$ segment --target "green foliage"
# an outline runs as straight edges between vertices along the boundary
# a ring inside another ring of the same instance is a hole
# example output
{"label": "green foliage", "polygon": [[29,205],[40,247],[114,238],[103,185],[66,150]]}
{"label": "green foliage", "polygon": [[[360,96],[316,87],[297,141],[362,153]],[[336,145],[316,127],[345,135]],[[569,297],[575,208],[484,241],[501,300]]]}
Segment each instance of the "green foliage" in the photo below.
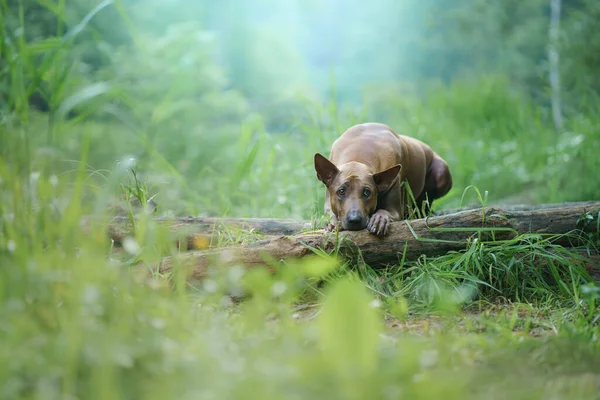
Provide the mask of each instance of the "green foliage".
{"label": "green foliage", "polygon": [[597,50],[600,46],[600,37],[597,33],[596,22],[600,16],[600,4],[592,0],[586,0],[570,5],[568,1],[565,8],[564,32],[561,43],[563,52],[561,60],[563,67],[563,73],[561,77],[568,91],[569,99],[569,104],[572,108],[572,113],[577,114],[580,109],[589,109],[595,107],[600,86],[600,81],[596,72],[600,65],[600,56]]}
{"label": "green foliage", "polygon": [[319,317],[319,326],[320,340],[324,347],[324,362],[328,363],[331,370],[338,372],[340,385],[347,391],[345,395],[353,394],[359,398],[367,396],[370,390],[368,382],[373,380],[377,361],[377,343],[378,335],[382,328],[380,319],[376,311],[368,304],[371,300],[366,293],[363,285],[357,281],[340,281],[332,286],[327,300]]}
{"label": "green foliage", "polygon": [[[524,87],[533,93],[539,94],[540,85],[544,86],[545,79],[543,75],[546,50],[548,23],[546,13],[547,2],[545,0],[509,1],[490,3],[479,0],[465,0],[461,1],[426,2],[429,11],[426,15],[428,23],[424,36],[420,41],[425,48],[423,57],[419,61],[424,73],[432,77],[443,76],[449,78],[458,75],[476,73],[480,71],[507,74],[516,85]],[[447,12],[441,11],[450,8]]]}
{"label": "green foliage", "polygon": [[[565,132],[556,132],[549,122],[545,84],[546,3],[536,0],[487,3],[478,0],[403,2],[381,0],[366,8],[357,2],[250,2],[64,1],[0,0],[2,35],[0,46],[0,301],[0,398],[69,398],[357,398],[467,399],[472,398],[596,398],[600,295],[579,252],[555,245],[555,238],[526,233],[510,241],[494,241],[481,229],[463,251],[407,261],[378,272],[361,263],[351,264],[321,252],[303,260],[272,261],[270,268],[220,268],[216,259],[201,282],[188,282],[189,267],[168,228],[154,219],[150,207],[134,208],[153,199],[162,215],[194,215],[321,219],[324,188],[316,178],[312,163],[314,152],[327,154],[334,139],[352,124],[373,120],[387,123],[398,131],[427,141],[450,163],[455,187],[436,207],[497,203],[599,199],[600,126],[593,23],[598,8],[594,1],[565,2],[562,67],[567,113]],[[135,229],[117,248],[105,233],[118,198]],[[217,246],[258,239],[257,232],[226,232]],[[172,273],[159,274],[164,255],[172,257]],[[588,249],[593,252],[598,233],[589,235]],[[581,218],[597,226],[596,213]]]}
{"label": "green foliage", "polygon": [[[313,267],[313,260],[282,267],[273,275],[262,269],[213,270],[201,285],[187,287],[183,265],[177,265],[168,287],[160,277],[153,278],[112,251],[101,225],[82,226],[80,222],[91,206],[80,197],[86,171],[80,168],[74,191],[69,190],[68,182],[42,174],[25,183],[16,177],[5,163],[0,164],[2,183],[0,261],[3,266],[0,293],[4,306],[0,312],[5,323],[0,331],[0,339],[6,344],[0,352],[1,397],[53,399],[68,396],[87,398],[196,398],[205,396],[245,398],[272,397],[352,398],[409,396],[426,399],[444,397],[456,399],[521,395],[535,399],[558,393],[564,398],[593,398],[597,391],[592,378],[599,352],[597,327],[570,322],[573,309],[517,305],[474,316],[455,314],[459,310],[443,307],[450,315],[442,320],[425,319],[425,324],[445,324],[445,333],[423,327],[426,337],[382,324],[382,317],[388,318],[385,302],[377,300],[377,292],[367,290],[361,281],[349,276],[335,280],[317,300],[323,305],[309,304],[308,309],[295,306],[308,285],[304,278],[328,271],[328,265],[319,273]],[[149,264],[155,263],[154,248],[167,243],[160,226],[147,219],[145,228],[123,250]],[[557,333],[538,340],[525,334],[556,329]],[[420,326],[413,316],[405,319],[407,326]],[[594,286],[587,289],[586,299],[594,299]],[[247,299],[237,305],[232,302],[231,295]],[[108,181],[124,179],[117,170]]]}
{"label": "green foliage", "polygon": [[[227,80],[222,69],[213,62],[213,40],[209,34],[202,32],[193,24],[181,24],[172,28],[161,37],[143,36],[137,41],[135,50],[125,47],[113,54],[110,68],[100,70],[96,75],[96,80],[106,81],[119,91],[116,96],[118,103],[112,102],[105,110],[125,119],[125,123],[134,127],[146,148],[136,152],[139,157],[155,150],[166,155],[167,161],[172,163],[179,162],[178,169],[184,173],[197,174],[211,159],[211,152],[237,135],[240,124],[248,110],[246,101],[241,94],[233,90],[225,90]],[[115,132],[111,142],[116,142],[120,132]]]}

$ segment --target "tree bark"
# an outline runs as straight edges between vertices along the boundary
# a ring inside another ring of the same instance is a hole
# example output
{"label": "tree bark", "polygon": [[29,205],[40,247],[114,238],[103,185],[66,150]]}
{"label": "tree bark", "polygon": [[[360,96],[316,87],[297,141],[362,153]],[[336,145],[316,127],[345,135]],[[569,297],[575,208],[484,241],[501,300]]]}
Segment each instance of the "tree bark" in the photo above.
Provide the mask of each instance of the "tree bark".
{"label": "tree bark", "polygon": [[556,130],[561,130],[563,126],[562,107],[561,103],[560,84],[559,59],[559,53],[558,49],[559,45],[560,23],[561,11],[561,0],[550,0],[550,10],[549,41],[548,49],[549,65],[549,78],[551,89],[551,94],[552,114]]}
{"label": "tree bark", "polygon": [[[375,268],[397,263],[402,259],[415,260],[423,255],[430,256],[443,255],[450,251],[461,251],[471,240],[490,241],[512,240],[519,235],[529,233],[544,235],[565,235],[555,238],[553,243],[571,247],[575,247],[585,242],[579,240],[581,233],[593,234],[598,241],[598,218],[600,210],[600,201],[575,205],[529,211],[509,211],[498,208],[475,209],[410,221],[399,221],[392,223],[388,235],[382,238],[365,231],[344,231],[339,233],[322,231],[270,238],[242,246],[233,246],[212,250],[190,252],[182,255],[178,261],[192,265],[191,278],[201,278],[211,265],[228,266],[239,264],[247,266],[264,265],[282,260],[305,257],[314,254],[312,248],[330,253],[337,249],[342,257],[355,257],[359,254],[368,265]],[[171,271],[174,260],[165,258],[158,269],[163,273]]]}
{"label": "tree bark", "polygon": [[[203,250],[215,246],[219,242],[219,238],[225,236],[233,238],[240,235],[248,235],[248,233],[257,233],[256,237],[277,236],[287,236],[297,234],[303,231],[317,230],[316,222],[308,220],[277,219],[267,218],[224,218],[202,217],[177,217],[173,218],[154,218],[154,221],[167,226],[175,235],[178,241],[187,243],[187,250]],[[133,230],[129,218],[122,216],[116,216],[109,226],[109,235],[116,245],[121,245],[124,238],[133,234]],[[526,211],[541,210],[551,208],[568,208],[598,204],[597,202],[570,202],[550,204],[498,206],[504,211]],[[481,210],[481,206],[471,205],[460,208],[436,211],[435,216],[448,215],[469,210]]]}
{"label": "tree bark", "polygon": [[[233,239],[242,235],[256,233],[257,237],[264,236],[270,236],[293,235],[305,230],[313,228],[311,221],[284,219],[256,218],[248,218],[179,217],[175,218],[155,218],[154,221],[164,225],[168,225],[170,230],[175,234],[178,243],[185,242],[188,249],[200,250],[212,247],[219,243],[221,238],[225,236]],[[133,230],[130,221],[127,217],[120,216],[113,219],[108,229],[110,237],[117,245],[121,245],[124,238],[133,234]]]}

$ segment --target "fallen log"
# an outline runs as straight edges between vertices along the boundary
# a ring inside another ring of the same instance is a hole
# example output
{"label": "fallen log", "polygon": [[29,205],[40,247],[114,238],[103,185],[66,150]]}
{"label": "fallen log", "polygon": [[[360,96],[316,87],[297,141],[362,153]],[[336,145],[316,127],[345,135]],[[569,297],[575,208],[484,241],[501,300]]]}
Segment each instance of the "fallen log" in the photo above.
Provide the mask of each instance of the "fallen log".
{"label": "fallen log", "polygon": [[[177,241],[186,243],[187,249],[192,250],[203,250],[217,245],[222,237],[227,236],[233,239],[241,235],[254,234],[258,237],[263,236],[288,236],[298,234],[303,231],[318,230],[317,221],[305,220],[262,218],[226,218],[204,217],[159,217],[152,220],[167,227],[174,233]],[[508,212],[513,211],[532,211],[550,209],[594,206],[600,204],[596,202],[576,202],[568,203],[529,205],[516,205],[498,207]],[[109,226],[109,235],[116,245],[121,245],[124,238],[132,235],[133,228],[128,217],[122,216],[116,216]],[[471,210],[481,210],[481,206],[472,205],[460,208],[436,211],[433,215],[448,215]],[[263,238],[272,240],[276,238]]]}
{"label": "fallen log", "polygon": [[[595,207],[600,203],[597,201],[585,201],[581,202],[573,202],[553,203],[531,204],[509,204],[511,205],[491,203],[487,205],[490,207],[502,209],[506,211],[533,211],[549,209],[565,208],[569,208],[581,206],[588,206]],[[455,209],[438,210],[433,214],[437,215],[444,215],[456,213],[460,211],[464,211],[477,209],[481,210],[481,205],[473,204]]]}
{"label": "fallen log", "polygon": [[[179,256],[177,261],[192,266],[190,279],[203,277],[210,265],[228,266],[241,264],[246,266],[267,265],[273,261],[304,257],[313,254],[315,249],[329,253],[338,250],[343,257],[355,257],[359,255],[369,265],[375,268],[397,263],[403,259],[414,260],[422,256],[436,256],[465,249],[468,243],[476,239],[480,241],[511,241],[522,234],[557,235],[551,243],[574,247],[589,242],[592,235],[594,241],[598,241],[600,202],[595,202],[529,211],[509,211],[498,208],[475,209],[409,221],[392,222],[387,237],[380,238],[365,230],[359,231],[328,232],[318,231],[266,239],[242,246],[232,246],[211,250],[187,252]],[[166,257],[158,268],[161,273],[171,272],[175,260]]]}
{"label": "fallen log", "polygon": [[[221,238],[226,237],[233,240],[242,235],[271,236],[293,235],[303,231],[315,228],[314,223],[309,221],[286,219],[258,218],[225,218],[203,217],[177,217],[173,218],[153,218],[153,221],[168,227],[175,237],[178,243],[184,242],[189,250],[195,249],[200,250],[216,246],[221,242]],[[116,245],[121,245],[125,237],[133,235],[133,228],[129,218],[118,216],[111,221],[108,230],[110,237]]]}

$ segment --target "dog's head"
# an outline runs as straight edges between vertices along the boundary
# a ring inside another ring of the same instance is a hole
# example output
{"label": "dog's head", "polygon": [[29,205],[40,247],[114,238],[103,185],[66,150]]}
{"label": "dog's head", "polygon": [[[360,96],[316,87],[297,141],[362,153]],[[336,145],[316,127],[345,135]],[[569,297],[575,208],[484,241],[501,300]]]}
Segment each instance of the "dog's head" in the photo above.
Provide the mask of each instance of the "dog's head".
{"label": "dog's head", "polygon": [[349,162],[338,167],[318,152],[314,157],[314,164],[318,179],[325,184],[329,193],[331,210],[336,216],[345,230],[360,230],[365,228],[370,217],[376,210],[378,196],[388,190],[398,177],[401,170],[401,165],[396,165],[386,170],[373,174],[365,164],[354,162]]}

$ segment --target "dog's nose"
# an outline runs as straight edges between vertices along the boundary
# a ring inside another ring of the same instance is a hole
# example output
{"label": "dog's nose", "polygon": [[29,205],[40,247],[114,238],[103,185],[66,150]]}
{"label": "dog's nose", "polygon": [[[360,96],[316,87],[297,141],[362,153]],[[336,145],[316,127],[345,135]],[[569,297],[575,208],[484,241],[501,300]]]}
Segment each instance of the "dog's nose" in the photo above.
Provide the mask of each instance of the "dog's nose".
{"label": "dog's nose", "polygon": [[350,227],[354,228],[356,227],[360,227],[363,221],[363,217],[362,213],[358,210],[350,210],[347,215],[346,219],[349,226]]}

